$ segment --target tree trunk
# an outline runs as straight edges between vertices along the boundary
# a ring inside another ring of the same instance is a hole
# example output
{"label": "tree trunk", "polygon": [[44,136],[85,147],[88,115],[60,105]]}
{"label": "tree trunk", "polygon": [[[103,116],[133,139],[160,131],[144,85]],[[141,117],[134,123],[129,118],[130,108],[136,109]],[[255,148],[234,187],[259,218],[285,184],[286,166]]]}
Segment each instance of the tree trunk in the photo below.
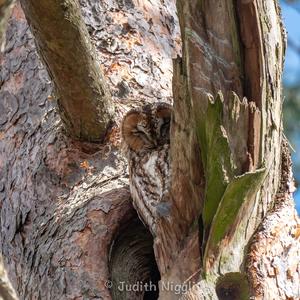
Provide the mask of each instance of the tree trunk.
{"label": "tree trunk", "polygon": [[[172,58],[181,55],[179,28],[173,0],[155,0],[97,1],[81,0],[81,12],[103,68],[116,110],[115,125],[103,144],[74,140],[62,130],[61,115],[57,112],[52,86],[47,72],[40,62],[32,36],[20,6],[15,7],[8,27],[6,51],[1,57],[0,84],[0,150],[1,249],[8,274],[20,299],[157,299],[159,285],[159,299],[298,299],[300,294],[299,254],[300,224],[292,200],[293,181],[288,147],[282,136],[281,111],[282,107],[281,78],[285,44],[278,4],[274,1],[177,1],[182,40],[182,57],[175,60],[173,81],[174,113],[171,129],[171,213],[154,239],[139,219],[130,199],[126,161],[121,150],[119,125],[126,111],[132,107],[159,101],[172,102]],[[36,39],[40,49],[51,41],[46,32],[51,29],[51,20],[45,18],[43,26],[31,23],[39,32]],[[131,290],[134,283],[141,282],[154,285],[149,292],[137,285],[138,291]],[[28,17],[35,13],[33,1],[23,2]],[[85,79],[72,68],[70,74],[76,82]],[[50,72],[53,58],[45,59]],[[57,77],[54,84],[64,86],[62,79]],[[68,52],[63,52],[61,59],[68,61]],[[126,282],[130,291],[121,290]],[[73,89],[66,84],[66,93]],[[157,238],[167,243],[156,243]]]}
{"label": "tree trunk", "polygon": [[[0,94],[1,130],[0,156],[1,168],[1,246],[7,271],[20,299],[112,299],[106,283],[110,278],[119,255],[117,250],[111,249],[112,244],[123,246],[123,242],[114,242],[129,225],[138,221],[142,225],[131,205],[125,159],[120,150],[120,138],[118,126],[126,111],[131,107],[156,100],[171,102],[172,59],[179,50],[178,28],[174,20],[175,5],[171,2],[145,3],[144,11],[134,2],[81,1],[82,13],[104,69],[116,107],[116,126],[107,138],[106,144],[86,143],[73,140],[64,133],[53,95],[53,89],[47,73],[38,58],[33,38],[19,4],[15,7],[7,32],[7,45],[1,60],[1,90]],[[142,239],[146,246],[146,254],[152,249],[152,244]],[[109,262],[111,252],[116,259]]]}
{"label": "tree trunk", "polygon": [[[281,22],[278,4],[273,1],[252,1],[248,2],[216,1],[177,1],[177,5],[183,42],[183,58],[175,63],[174,78],[174,132],[178,134],[173,140],[173,177],[183,176],[186,183],[185,191],[178,193],[180,182],[173,180],[174,200],[181,211],[193,212],[186,215],[186,222],[191,229],[197,210],[199,217],[199,233],[201,254],[195,252],[194,260],[201,261],[200,267],[193,264],[189,274],[197,274],[196,281],[199,282],[186,298],[191,299],[246,299],[250,297],[257,299],[299,299],[299,272],[294,268],[300,261],[293,260],[295,253],[299,254],[298,232],[299,228],[299,220],[290,199],[293,191],[293,182],[287,144],[282,138],[282,124],[281,115],[282,105],[281,82],[283,59],[285,48],[285,37]],[[175,262],[164,280],[168,282],[174,278],[183,283],[188,277]],[[200,193],[192,193],[198,178],[204,178],[205,182]],[[283,254],[282,249],[285,243],[293,250]],[[182,199],[183,195],[190,195],[188,204],[184,203]],[[279,233],[277,228],[283,226],[288,229],[283,233]],[[178,262],[182,260],[186,246],[182,246],[183,254],[178,256]],[[278,214],[285,216],[284,220],[279,221]],[[276,241],[271,241],[271,235],[276,235]],[[192,120],[186,121],[188,116],[192,116]],[[189,168],[202,165],[202,168]],[[183,205],[190,206],[188,211]],[[195,282],[195,277],[188,279]],[[202,290],[208,291],[206,296]],[[268,245],[266,250],[262,245]]]}

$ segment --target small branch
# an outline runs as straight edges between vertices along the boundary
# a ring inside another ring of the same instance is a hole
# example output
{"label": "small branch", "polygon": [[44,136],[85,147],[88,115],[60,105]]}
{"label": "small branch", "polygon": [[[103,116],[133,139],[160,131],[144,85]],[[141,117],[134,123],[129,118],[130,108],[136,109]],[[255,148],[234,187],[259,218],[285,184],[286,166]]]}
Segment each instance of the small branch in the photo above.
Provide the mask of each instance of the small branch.
{"label": "small branch", "polygon": [[0,52],[3,51],[4,48],[5,34],[7,22],[14,4],[16,2],[13,0],[0,0]]}
{"label": "small branch", "polygon": [[46,66],[55,85],[57,94],[59,111],[68,133],[68,134],[77,139],[89,141],[102,141],[113,116],[113,108],[110,93],[106,85],[104,77],[97,62],[95,50],[90,40],[88,31],[81,15],[78,0],[43,0],[39,1],[33,0],[21,0],[21,3],[36,40],[38,51]]}

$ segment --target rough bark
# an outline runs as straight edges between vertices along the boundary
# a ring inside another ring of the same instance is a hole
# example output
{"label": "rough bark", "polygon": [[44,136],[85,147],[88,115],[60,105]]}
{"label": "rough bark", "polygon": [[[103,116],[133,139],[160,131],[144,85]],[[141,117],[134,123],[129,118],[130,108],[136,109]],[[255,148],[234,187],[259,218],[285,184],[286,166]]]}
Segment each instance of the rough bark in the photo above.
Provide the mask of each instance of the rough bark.
{"label": "rough bark", "polygon": [[[116,110],[116,124],[103,145],[77,142],[64,135],[53,95],[53,89],[46,70],[39,61],[33,39],[20,7],[15,8],[8,29],[6,50],[0,61],[1,102],[0,117],[0,168],[1,230],[0,241],[6,268],[20,299],[108,299],[143,299],[143,293],[120,293],[116,285],[125,278],[130,284],[139,278],[152,279],[150,268],[155,268],[150,235],[139,221],[130,201],[125,161],[120,148],[119,124],[124,113],[133,106],[159,101],[171,102],[172,59],[180,53],[179,29],[175,13],[174,1],[93,1],[85,0],[80,2],[84,19],[97,51],[111,90]],[[160,299],[242,299],[250,294],[253,299],[299,299],[299,262],[292,259],[299,254],[299,221],[291,201],[292,179],[286,146],[282,146],[281,105],[281,76],[284,47],[278,8],[274,1],[262,1],[238,2],[239,9],[230,1],[177,1],[183,40],[183,57],[175,63],[174,79],[175,111],[172,126],[171,155],[173,175],[171,195],[173,203],[171,219],[173,225],[160,232],[170,239],[166,257],[155,257],[161,270]],[[228,199],[228,191],[237,191],[235,214],[227,223],[216,244],[209,233],[218,227],[215,199]],[[260,190],[240,188],[241,179],[248,187],[253,178]],[[208,166],[216,166],[218,176],[213,177]],[[134,230],[142,229],[137,235],[132,235],[131,228],[134,224]],[[224,100],[215,94],[222,90]],[[216,142],[208,145],[207,140],[213,140],[218,137]],[[265,174],[263,183],[257,175]],[[183,296],[184,290],[192,286],[191,290]],[[204,124],[212,126],[202,131]],[[159,265],[162,260],[166,268]],[[253,30],[248,32],[249,23]]]}
{"label": "rough bark", "polygon": [[[20,6],[16,6],[7,31],[7,42],[5,52],[1,57],[0,78],[1,85],[0,98],[0,123],[1,127],[0,142],[0,171],[1,227],[0,242],[6,268],[20,299],[112,299],[106,282],[110,277],[110,266],[115,263],[109,260],[111,247],[125,225],[136,219],[136,213],[131,206],[125,160],[121,152],[118,126],[112,131],[103,145],[77,142],[65,136],[55,102],[51,81],[37,54],[35,43]],[[165,1],[164,6],[160,1],[147,2],[143,7],[138,2],[121,1],[81,1],[82,13],[96,47],[115,101],[117,125],[128,109],[146,102],[171,101],[172,60],[179,48],[178,29],[175,25],[174,2]]]}
{"label": "rough bark", "polygon": [[[201,261],[201,272],[194,264],[190,264],[190,274],[195,274],[198,270],[198,283],[185,299],[218,299],[246,299],[252,297],[259,299],[295,299],[299,298],[299,290],[298,281],[299,271],[287,272],[289,263],[294,271],[300,266],[298,261],[291,262],[292,256],[287,255],[290,263],[286,262],[286,254],[281,252],[282,244],[279,237],[274,241],[275,249],[263,249],[261,244],[272,243],[269,236],[279,222],[277,215],[279,211],[285,212],[283,223],[288,227],[285,242],[295,253],[299,253],[299,244],[293,232],[300,222],[290,201],[292,188],[286,188],[280,198],[281,208],[273,209],[278,200],[282,180],[288,186],[292,185],[291,179],[282,175],[282,167],[285,155],[281,148],[282,136],[281,112],[282,106],[281,82],[283,59],[285,48],[285,37],[281,22],[278,4],[273,1],[223,1],[177,1],[177,5],[182,36],[183,48],[183,57],[175,62],[174,79],[174,114],[173,129],[176,135],[171,148],[173,160],[173,178],[181,176],[186,184],[184,193],[177,193],[181,182],[173,180],[173,196],[178,210],[186,213],[185,220],[188,228],[195,228],[194,240],[199,235],[201,252],[192,251],[193,259]],[[176,264],[171,264],[172,269],[161,279],[165,281],[175,280],[182,283],[186,281],[185,275]],[[274,256],[277,261],[285,261],[281,270],[268,273],[265,269],[274,269],[272,262]],[[202,176],[206,179],[198,194],[193,195],[196,179]],[[178,261],[185,256],[181,251],[188,246],[178,247]],[[291,277],[285,290],[284,284],[278,284],[278,279],[285,283],[289,273]],[[199,217],[199,226],[192,226],[196,213]],[[183,195],[189,195],[189,205],[183,201]],[[272,220],[272,224],[264,228],[266,220]],[[169,293],[162,299],[173,299]],[[187,122],[187,116],[192,116],[192,120]],[[187,237],[185,228],[182,239]],[[257,261],[263,262],[263,268]],[[221,91],[220,95],[216,96],[217,91]],[[256,286],[261,287],[258,293]],[[201,291],[206,288],[207,294]],[[189,233],[189,239],[193,238]]]}
{"label": "rough bark", "polygon": [[38,48],[39,53],[47,67],[49,73],[56,88],[56,96],[60,114],[69,135],[78,139],[88,141],[103,141],[106,133],[113,120],[113,105],[109,91],[102,72],[100,63],[97,59],[96,53],[89,37],[88,31],[81,15],[79,4],[77,0],[65,1],[37,1],[25,0],[21,2],[27,19],[32,29]]}
{"label": "rough bark", "polygon": [[15,2],[14,0],[1,0],[0,3],[0,51],[3,51],[4,47],[5,39],[5,33],[8,19],[11,13],[12,8]]}

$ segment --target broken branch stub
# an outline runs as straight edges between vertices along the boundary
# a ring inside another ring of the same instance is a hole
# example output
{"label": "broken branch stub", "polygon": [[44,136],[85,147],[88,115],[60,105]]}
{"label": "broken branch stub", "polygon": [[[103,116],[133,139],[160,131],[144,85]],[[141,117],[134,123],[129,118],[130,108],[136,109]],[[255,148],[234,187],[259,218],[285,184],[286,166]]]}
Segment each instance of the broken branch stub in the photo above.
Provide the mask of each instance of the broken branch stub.
{"label": "broken branch stub", "polygon": [[86,141],[102,141],[111,123],[113,116],[113,106],[111,100],[111,96],[107,86],[99,64],[96,58],[96,53],[89,37],[88,31],[81,15],[79,3],[75,0],[53,1],[41,0],[43,1],[23,0],[21,4],[36,40],[38,51],[48,70],[56,88],[57,97],[59,112],[68,134],[74,138]]}

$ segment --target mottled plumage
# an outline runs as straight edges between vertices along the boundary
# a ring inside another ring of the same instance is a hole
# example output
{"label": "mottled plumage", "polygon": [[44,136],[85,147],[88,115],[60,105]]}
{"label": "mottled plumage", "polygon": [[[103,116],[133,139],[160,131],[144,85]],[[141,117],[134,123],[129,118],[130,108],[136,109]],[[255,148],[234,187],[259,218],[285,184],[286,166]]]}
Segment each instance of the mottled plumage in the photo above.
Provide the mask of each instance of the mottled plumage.
{"label": "mottled plumage", "polygon": [[170,204],[168,200],[169,176],[170,172],[169,167],[169,154],[170,140],[169,133],[172,108],[169,104],[163,103],[158,103],[154,104],[149,104],[142,107],[130,110],[124,118],[122,125],[122,135],[126,148],[129,167],[130,183],[130,187],[133,203],[140,217],[155,235],[155,227],[157,220],[161,217],[165,217],[169,214]]}

